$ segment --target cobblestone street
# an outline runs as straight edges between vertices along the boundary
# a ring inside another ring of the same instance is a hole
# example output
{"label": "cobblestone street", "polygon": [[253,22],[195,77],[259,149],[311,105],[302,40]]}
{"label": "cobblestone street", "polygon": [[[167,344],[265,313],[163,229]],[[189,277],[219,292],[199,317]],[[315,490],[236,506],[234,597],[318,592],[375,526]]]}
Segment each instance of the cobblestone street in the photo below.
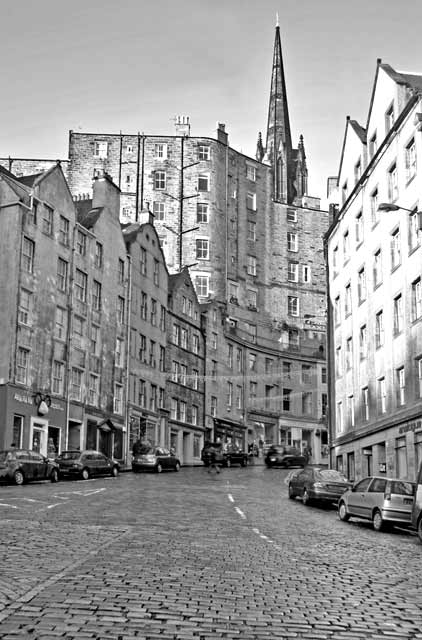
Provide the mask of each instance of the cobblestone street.
{"label": "cobblestone street", "polygon": [[124,639],[131,638],[179,640],[221,638],[246,640],[282,638],[337,639],[422,639],[421,546],[414,535],[401,531],[375,533],[368,522],[341,523],[332,509],[305,506],[287,498],[286,471],[254,467],[225,469],[219,476],[211,476],[203,468],[183,468],[180,473],[146,474],[122,474],[116,479],[36,484],[19,487],[0,487],[1,544],[0,601],[0,639]]}

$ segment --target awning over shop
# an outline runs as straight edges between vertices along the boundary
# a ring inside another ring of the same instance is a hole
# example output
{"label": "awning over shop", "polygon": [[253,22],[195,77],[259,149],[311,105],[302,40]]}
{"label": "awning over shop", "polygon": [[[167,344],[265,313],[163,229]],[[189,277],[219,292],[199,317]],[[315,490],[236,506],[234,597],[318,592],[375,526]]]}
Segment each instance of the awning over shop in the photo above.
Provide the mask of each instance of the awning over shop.
{"label": "awning over shop", "polygon": [[214,423],[215,427],[222,428],[226,428],[232,430],[241,430],[245,431],[247,427],[246,426],[245,424],[240,423],[223,418],[214,418]]}

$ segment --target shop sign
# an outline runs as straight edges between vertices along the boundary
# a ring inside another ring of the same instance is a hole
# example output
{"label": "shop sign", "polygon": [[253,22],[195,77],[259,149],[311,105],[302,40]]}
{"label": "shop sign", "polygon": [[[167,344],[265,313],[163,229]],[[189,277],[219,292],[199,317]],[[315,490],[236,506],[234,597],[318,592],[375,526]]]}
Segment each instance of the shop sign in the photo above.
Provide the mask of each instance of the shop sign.
{"label": "shop sign", "polygon": [[399,428],[399,434],[403,434],[408,432],[411,431],[415,432],[420,431],[422,430],[422,420],[418,420],[412,421],[407,423]]}
{"label": "shop sign", "polygon": [[14,400],[18,401],[23,403],[32,405],[33,403],[33,399],[31,396],[25,395],[19,393],[15,393],[14,396]]}

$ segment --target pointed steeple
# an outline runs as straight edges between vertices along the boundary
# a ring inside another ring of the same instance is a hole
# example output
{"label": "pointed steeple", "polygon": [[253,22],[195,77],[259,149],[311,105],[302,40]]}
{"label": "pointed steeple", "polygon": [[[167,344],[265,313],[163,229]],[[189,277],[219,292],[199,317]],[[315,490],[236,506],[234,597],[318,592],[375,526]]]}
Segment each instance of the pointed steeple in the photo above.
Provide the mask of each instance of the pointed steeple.
{"label": "pointed steeple", "polygon": [[303,135],[300,135],[297,151],[296,170],[296,188],[297,196],[300,197],[307,195],[307,182],[308,174],[306,162],[306,156],[305,152]]}
{"label": "pointed steeple", "polygon": [[267,127],[266,154],[267,159],[273,167],[274,175],[274,199],[285,201],[291,199],[291,167],[292,147],[286,88],[281,46],[280,29],[277,21],[275,36],[270,95]]}

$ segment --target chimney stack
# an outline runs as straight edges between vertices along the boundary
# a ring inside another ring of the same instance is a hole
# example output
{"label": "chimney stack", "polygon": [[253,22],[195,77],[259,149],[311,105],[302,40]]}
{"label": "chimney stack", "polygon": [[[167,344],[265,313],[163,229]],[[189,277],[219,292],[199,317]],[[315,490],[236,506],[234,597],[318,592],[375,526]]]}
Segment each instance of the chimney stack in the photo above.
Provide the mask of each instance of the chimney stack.
{"label": "chimney stack", "polygon": [[175,117],[175,123],[176,135],[187,137],[191,136],[190,135],[190,116],[180,116],[180,115]]}
{"label": "chimney stack", "polygon": [[225,130],[225,124],[218,122],[217,125],[217,140],[223,144],[227,146],[228,142],[228,135],[226,131]]}

